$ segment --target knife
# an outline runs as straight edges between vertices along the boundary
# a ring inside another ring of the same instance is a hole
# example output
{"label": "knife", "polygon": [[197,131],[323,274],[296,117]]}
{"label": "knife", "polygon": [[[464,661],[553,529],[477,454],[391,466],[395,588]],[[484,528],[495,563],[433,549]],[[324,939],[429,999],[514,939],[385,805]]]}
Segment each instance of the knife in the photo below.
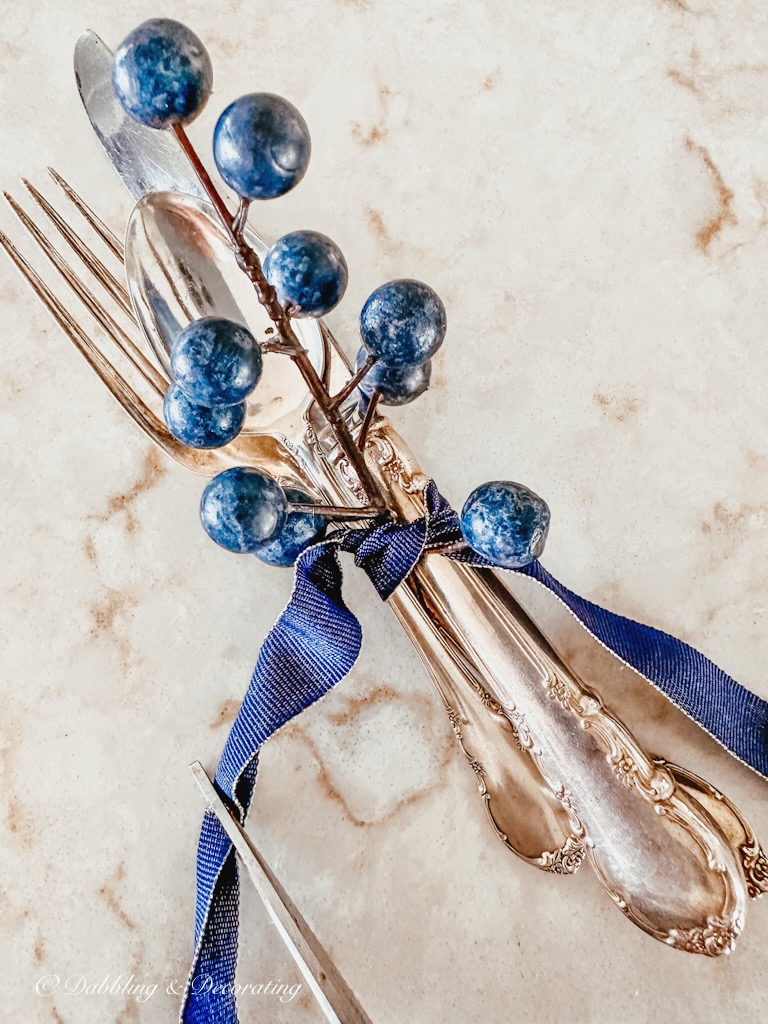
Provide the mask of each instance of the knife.
{"label": "knife", "polygon": [[[112,52],[94,31],[85,31],[78,40],[74,52],[74,70],[79,93],[94,130],[119,177],[136,202],[150,192],[175,191],[208,201],[184,154],[172,133],[144,127],[126,115],[115,95],[112,84]],[[274,925],[299,968],[329,1024],[372,1024],[333,962],[244,830],[231,815],[199,762],[195,762],[190,768],[203,795],[236,849]]]}

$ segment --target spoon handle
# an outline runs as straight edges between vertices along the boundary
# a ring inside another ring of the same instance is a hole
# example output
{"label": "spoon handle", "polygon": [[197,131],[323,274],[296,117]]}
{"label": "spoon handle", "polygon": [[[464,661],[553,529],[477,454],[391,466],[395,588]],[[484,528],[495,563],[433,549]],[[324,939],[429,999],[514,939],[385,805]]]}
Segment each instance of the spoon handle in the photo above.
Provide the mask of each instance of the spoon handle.
{"label": "spoon handle", "polygon": [[[712,955],[730,952],[742,927],[748,895],[744,856],[731,835],[665,762],[651,758],[594,691],[577,677],[492,571],[469,568],[438,555],[427,555],[392,600],[395,611],[427,663],[440,690],[447,695],[465,694],[461,712],[450,704],[459,725],[471,690],[479,687],[487,716],[503,714],[513,728],[475,730],[494,753],[488,767],[498,773],[490,788],[499,793],[517,772],[521,759],[508,740],[512,734],[560,809],[537,836],[551,838],[561,850],[569,843],[576,863],[585,853],[610,897],[632,921],[659,940],[681,949]],[[372,434],[366,451],[394,506],[408,519],[423,514],[422,494],[426,481],[405,445],[386,421],[380,420]],[[531,845],[535,832],[516,827],[517,850],[535,862],[538,855]],[[478,774],[484,782],[489,774],[484,766]]]}

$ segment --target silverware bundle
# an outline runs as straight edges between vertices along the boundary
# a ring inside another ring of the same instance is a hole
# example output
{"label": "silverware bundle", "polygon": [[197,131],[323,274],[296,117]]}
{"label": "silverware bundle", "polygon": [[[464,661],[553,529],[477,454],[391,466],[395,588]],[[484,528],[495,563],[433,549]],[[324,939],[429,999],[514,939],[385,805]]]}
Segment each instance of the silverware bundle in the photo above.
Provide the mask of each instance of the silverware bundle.
{"label": "silverware bundle", "polygon": [[[511,850],[541,870],[570,875],[587,859],[614,903],[644,931],[675,948],[714,956],[729,952],[742,929],[748,901],[768,891],[768,863],[747,822],[730,801],[710,785],[681,768],[647,754],[623,724],[570,669],[492,571],[466,567],[437,555],[427,555],[388,602],[422,657],[476,778],[495,832]],[[1,232],[0,243],[84,358],[145,434],[178,464],[208,477],[234,465],[252,465],[338,505],[355,499],[356,481],[324,424],[318,419],[301,377],[286,360],[265,376],[258,409],[249,409],[246,431],[224,448],[207,452],[186,448],[173,439],[162,419],[162,399],[168,383],[168,352],[178,332],[192,320],[215,314],[247,323],[257,337],[268,323],[172,133],[147,130],[126,118],[111,92],[111,53],[95,35],[86,32],[76,49],[77,82],[96,133],[136,202],[123,245],[58,175],[53,176],[110,253],[103,261],[42,194],[26,182],[31,197],[59,235],[86,266],[97,285],[92,287],[69,265],[39,225],[9,196],[12,208],[39,247],[100,326],[104,337],[94,338]],[[392,507],[407,521],[423,515],[426,476],[385,418],[376,419],[366,442],[367,463]],[[340,390],[351,375],[349,363],[324,325],[305,319],[300,337],[318,373]],[[361,429],[355,402],[344,406],[350,430]],[[260,255],[267,248],[252,232],[248,241]],[[130,318],[130,330],[119,326],[119,316]],[[127,287],[119,280],[123,262]]]}

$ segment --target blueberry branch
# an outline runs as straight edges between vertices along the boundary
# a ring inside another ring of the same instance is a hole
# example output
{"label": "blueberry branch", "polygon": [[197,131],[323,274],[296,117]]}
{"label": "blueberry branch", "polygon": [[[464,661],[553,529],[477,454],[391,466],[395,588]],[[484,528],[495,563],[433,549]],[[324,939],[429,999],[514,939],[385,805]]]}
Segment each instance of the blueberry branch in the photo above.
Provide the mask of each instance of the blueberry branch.
{"label": "blueberry branch", "polygon": [[377,397],[374,393],[370,399],[359,438],[356,442],[340,410],[342,402],[354,389],[373,363],[370,359],[364,370],[358,371],[339,394],[331,397],[295,332],[288,312],[280,303],[274,288],[267,282],[258,254],[245,242],[244,231],[249,205],[248,200],[241,200],[237,213],[233,216],[213,182],[182,125],[174,122],[172,128],[194,171],[218,215],[239,265],[254,286],[260,302],[275,326],[280,341],[270,341],[263,347],[265,351],[279,352],[289,355],[301,373],[315,402],[322,412],[340,447],[357,476],[367,503],[360,508],[323,506],[325,515],[352,517],[379,515],[387,510],[387,505],[365,459],[362,449],[376,408]]}

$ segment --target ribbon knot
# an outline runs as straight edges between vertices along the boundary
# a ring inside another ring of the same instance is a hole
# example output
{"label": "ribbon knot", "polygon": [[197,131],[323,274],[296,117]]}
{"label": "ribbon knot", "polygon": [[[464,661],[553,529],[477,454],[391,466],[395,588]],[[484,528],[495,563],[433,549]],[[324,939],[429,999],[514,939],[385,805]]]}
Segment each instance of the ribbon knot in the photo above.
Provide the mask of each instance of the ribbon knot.
{"label": "ribbon knot", "polygon": [[462,539],[457,515],[438,490],[434,482],[429,482],[425,492],[425,516],[408,524],[390,522],[347,533],[340,542],[340,550],[353,551],[356,564],[366,572],[380,597],[385,601],[411,572],[424,552]]}
{"label": "ribbon knot", "polygon": [[[284,611],[264,641],[248,689],[225,746],[215,777],[215,785],[244,823],[257,775],[259,750],[266,739],[324,695],[350,671],[361,649],[362,631],[359,622],[343,601],[340,552],[352,553],[384,601],[405,580],[426,551],[444,551],[444,555],[478,567],[494,567],[462,543],[458,516],[431,481],[425,491],[425,517],[410,523],[385,523],[337,534],[304,551],[297,562],[294,591]],[[768,704],[734,680],[695,649],[668,634],[607,611],[562,586],[537,560],[516,572],[529,576],[556,596],[594,638],[658,689],[739,759],[768,778]],[[239,881],[234,849],[214,814],[208,810],[204,817],[198,849],[195,955],[181,1010],[181,1024],[237,1024],[234,984],[237,955]]]}

